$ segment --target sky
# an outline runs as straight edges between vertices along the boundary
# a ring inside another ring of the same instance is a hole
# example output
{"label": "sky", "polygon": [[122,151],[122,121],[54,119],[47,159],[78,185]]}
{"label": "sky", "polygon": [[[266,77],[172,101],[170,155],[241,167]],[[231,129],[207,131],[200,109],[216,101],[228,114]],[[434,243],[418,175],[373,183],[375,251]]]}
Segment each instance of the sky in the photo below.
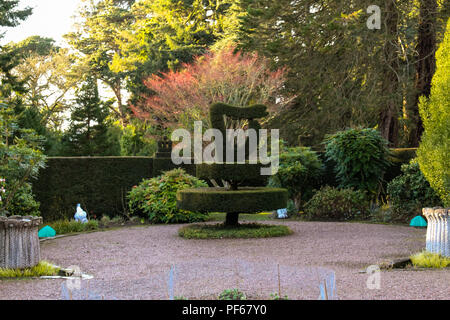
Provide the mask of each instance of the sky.
{"label": "sky", "polygon": [[57,45],[63,46],[64,44],[63,35],[73,30],[72,26],[74,21],[72,17],[76,12],[79,4],[83,1],[79,0],[20,0],[20,7],[22,8],[28,6],[33,8],[33,13],[24,21],[18,26],[14,28],[2,28],[2,32],[6,31],[4,38],[0,40],[0,44],[5,44],[11,41],[18,42],[30,36],[37,35],[53,38],[56,42]]}

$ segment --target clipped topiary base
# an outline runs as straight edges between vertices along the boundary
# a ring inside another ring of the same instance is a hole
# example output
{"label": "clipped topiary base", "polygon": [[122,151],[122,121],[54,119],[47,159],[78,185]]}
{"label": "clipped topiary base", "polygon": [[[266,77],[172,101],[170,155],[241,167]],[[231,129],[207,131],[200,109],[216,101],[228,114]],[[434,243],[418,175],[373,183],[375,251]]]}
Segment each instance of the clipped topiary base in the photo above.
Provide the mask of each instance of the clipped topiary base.
{"label": "clipped topiary base", "polygon": [[234,191],[223,188],[192,188],[181,190],[177,194],[177,206],[184,210],[200,212],[225,212],[238,213],[242,212],[249,213],[255,213],[285,208],[287,202],[288,194],[286,189],[258,187],[246,187]]}
{"label": "clipped topiary base", "polygon": [[232,227],[221,224],[216,224],[212,225],[208,224],[198,224],[190,225],[180,228],[178,232],[179,236],[189,239],[220,239],[243,238],[263,238],[287,236],[292,234],[293,232],[289,227],[281,225],[272,225],[252,223],[240,224],[236,227]]}

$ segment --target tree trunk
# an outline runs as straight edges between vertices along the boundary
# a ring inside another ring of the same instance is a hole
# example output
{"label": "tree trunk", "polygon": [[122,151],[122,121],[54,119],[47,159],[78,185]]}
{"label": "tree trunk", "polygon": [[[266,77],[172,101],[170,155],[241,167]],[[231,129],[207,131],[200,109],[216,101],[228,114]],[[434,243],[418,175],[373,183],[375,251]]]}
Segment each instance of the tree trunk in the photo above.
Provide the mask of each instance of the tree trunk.
{"label": "tree trunk", "polygon": [[418,107],[420,97],[423,96],[429,97],[431,90],[431,83],[436,67],[435,55],[436,47],[436,28],[437,0],[420,0],[420,8],[417,45],[416,44],[417,57],[415,83],[416,94],[415,99],[410,111],[410,116],[414,123],[409,139],[409,143],[410,147],[417,147],[419,144],[421,135],[423,131],[423,126]]}
{"label": "tree trunk", "polygon": [[36,266],[40,260],[40,247],[38,235],[38,227],[42,222],[42,217],[20,216],[14,216],[9,218],[4,217],[0,217],[0,268],[22,269]]}
{"label": "tree trunk", "polygon": [[385,139],[389,141],[390,146],[394,147],[398,145],[398,134],[399,126],[398,121],[401,102],[399,92],[398,66],[397,41],[398,24],[399,14],[394,0],[386,0],[386,8],[384,25],[386,37],[384,48],[384,74],[382,86],[382,91],[385,96],[384,105],[379,115],[379,126],[381,134]]}
{"label": "tree trunk", "polygon": [[239,213],[227,213],[226,215],[225,226],[237,227],[239,225],[238,221],[239,215]]}

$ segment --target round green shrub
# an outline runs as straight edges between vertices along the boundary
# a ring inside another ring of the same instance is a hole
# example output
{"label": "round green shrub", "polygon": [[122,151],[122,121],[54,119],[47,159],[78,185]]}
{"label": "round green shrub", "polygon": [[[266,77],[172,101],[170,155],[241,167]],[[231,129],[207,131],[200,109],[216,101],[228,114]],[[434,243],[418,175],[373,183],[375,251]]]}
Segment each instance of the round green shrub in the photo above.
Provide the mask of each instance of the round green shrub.
{"label": "round green shrub", "polygon": [[430,185],[420,170],[418,162],[414,159],[409,164],[405,164],[401,166],[402,174],[388,183],[387,189],[388,199],[390,203],[392,211],[391,216],[392,220],[396,221],[407,222],[416,215],[420,215],[423,207],[429,207],[440,206],[441,202],[437,194],[430,186]]}
{"label": "round green shrub", "polygon": [[336,162],[335,170],[336,176],[340,183],[339,187],[344,188],[354,188],[360,190],[367,191],[369,194],[376,195],[381,187],[383,176],[390,165],[389,158],[390,153],[388,147],[388,142],[380,134],[377,130],[369,128],[363,129],[351,129],[327,136],[325,140],[326,150],[325,154],[328,160]]}
{"label": "round green shrub", "polygon": [[419,109],[421,117],[423,121],[424,130],[419,148],[417,152],[419,163],[421,170],[433,189],[438,193],[445,206],[450,206],[450,110],[450,19],[447,24],[447,28],[444,39],[439,49],[436,54],[436,62],[437,66],[436,71],[433,77],[431,92],[429,99],[422,97],[419,104]]}
{"label": "round green shrub", "polygon": [[289,197],[294,203],[297,211],[301,208],[301,203],[309,200],[313,194],[313,190],[319,187],[319,184],[324,171],[324,166],[317,154],[317,153],[305,147],[297,147],[293,148],[289,148],[280,154],[280,163],[278,173],[270,177],[268,186],[271,187],[286,188],[289,193]]}
{"label": "round green shrub", "polygon": [[316,220],[343,221],[355,219],[364,219],[367,217],[369,210],[369,203],[364,192],[351,189],[339,189],[328,186],[325,186],[318,191],[305,206],[305,211],[306,217],[312,220]]}
{"label": "round green shrub", "polygon": [[[12,199],[9,204],[8,209],[9,214],[15,215],[28,216],[40,216],[40,204],[35,200],[33,195],[31,186],[28,184],[24,184],[16,191],[12,197]],[[4,196],[8,198],[8,191],[7,189]]]}
{"label": "round green shrub", "polygon": [[189,188],[208,187],[205,182],[185,173],[183,169],[175,169],[167,172],[160,176],[142,181],[139,185],[134,187],[128,194],[129,204],[130,211],[132,215],[138,215],[142,217],[148,218],[150,223],[180,223],[206,221],[207,215],[202,213],[183,210],[177,208],[177,204],[176,195],[179,190]]}

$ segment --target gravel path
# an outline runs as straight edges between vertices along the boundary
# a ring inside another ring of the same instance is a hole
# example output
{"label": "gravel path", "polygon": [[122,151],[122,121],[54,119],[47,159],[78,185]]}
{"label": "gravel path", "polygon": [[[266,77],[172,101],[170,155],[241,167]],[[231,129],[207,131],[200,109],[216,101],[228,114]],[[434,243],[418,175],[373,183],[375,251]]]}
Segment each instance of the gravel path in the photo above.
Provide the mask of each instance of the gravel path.
{"label": "gravel path", "polygon": [[[380,289],[371,290],[367,289],[368,274],[358,272],[368,266],[386,260],[404,257],[424,249],[425,241],[425,231],[407,227],[352,223],[291,222],[277,222],[288,225],[295,233],[289,237],[262,239],[205,240],[188,240],[177,237],[178,225],[135,227],[73,236],[41,242],[41,258],[64,267],[78,265],[83,272],[94,276],[94,280],[82,281],[82,291],[107,298],[128,299],[167,299],[170,294],[167,288],[167,281],[171,265],[175,265],[174,295],[181,295],[191,298],[213,298],[217,292],[240,285],[250,298],[269,298],[268,293],[278,291],[277,273],[273,266],[281,265],[281,276],[288,275],[281,280],[283,293],[292,298],[316,299],[319,293],[313,274],[321,267],[335,272],[338,299],[450,299],[450,270],[407,271],[403,270],[383,271],[381,275]],[[0,299],[62,299],[62,288],[68,283],[61,279],[0,280]],[[236,273],[232,276],[233,270],[232,264],[236,266]],[[206,285],[212,295],[206,295]],[[295,293],[297,287],[303,289]]]}

